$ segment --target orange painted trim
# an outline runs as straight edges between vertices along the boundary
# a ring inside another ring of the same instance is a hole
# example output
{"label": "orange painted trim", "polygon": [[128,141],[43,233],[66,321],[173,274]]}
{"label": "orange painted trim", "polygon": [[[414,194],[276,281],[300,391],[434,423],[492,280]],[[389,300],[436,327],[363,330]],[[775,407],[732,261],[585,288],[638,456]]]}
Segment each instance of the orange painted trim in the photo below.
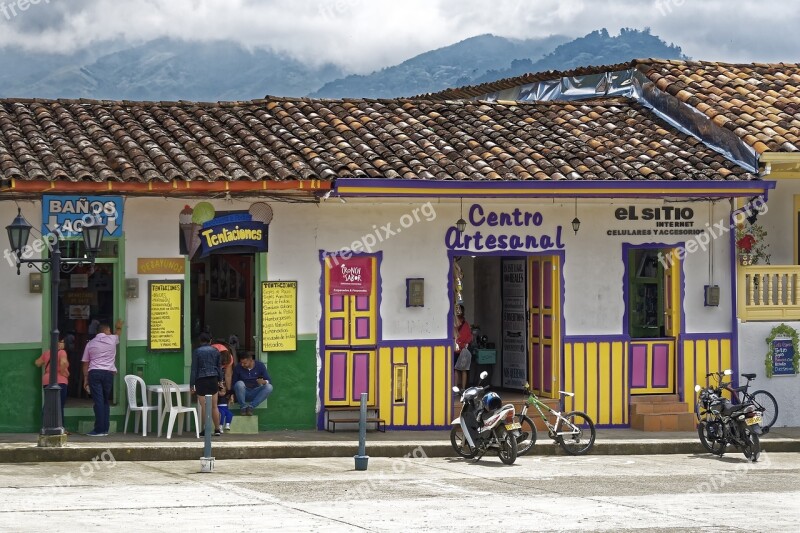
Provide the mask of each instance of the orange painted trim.
{"label": "orange painted trim", "polygon": [[45,193],[118,193],[141,194],[158,194],[193,195],[199,193],[227,192],[240,193],[274,191],[323,191],[330,190],[332,185],[330,181],[315,180],[265,181],[248,182],[243,181],[191,182],[175,180],[168,182],[150,182],[146,183],[134,182],[78,182],[58,181],[54,182],[32,181],[24,181],[12,179],[8,192]]}

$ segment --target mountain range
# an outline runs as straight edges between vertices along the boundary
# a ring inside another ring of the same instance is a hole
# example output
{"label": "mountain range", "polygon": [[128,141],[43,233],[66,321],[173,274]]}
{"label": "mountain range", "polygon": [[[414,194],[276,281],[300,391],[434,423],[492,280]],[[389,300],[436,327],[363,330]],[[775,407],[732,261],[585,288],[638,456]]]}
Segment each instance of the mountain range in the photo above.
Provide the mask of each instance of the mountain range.
{"label": "mountain range", "polygon": [[616,37],[603,28],[576,39],[555,35],[539,39],[517,40],[491,35],[476,36],[445,47],[423,53],[399,64],[364,75],[352,74],[333,64],[311,67],[280,53],[262,49],[250,50],[232,41],[190,42],[164,38],[133,46],[120,42],[103,43],[68,55],[35,53],[9,47],[0,50],[0,97],[79,98],[122,100],[186,100],[205,101],[242,100],[275,96],[310,96],[320,98],[362,97],[367,98],[389,98],[422,94],[459,86],[477,84],[530,72],[555,69],[564,70],[580,66],[620,63],[642,57],[669,59],[685,58],[679,47],[667,44],[647,30],[622,29]]}

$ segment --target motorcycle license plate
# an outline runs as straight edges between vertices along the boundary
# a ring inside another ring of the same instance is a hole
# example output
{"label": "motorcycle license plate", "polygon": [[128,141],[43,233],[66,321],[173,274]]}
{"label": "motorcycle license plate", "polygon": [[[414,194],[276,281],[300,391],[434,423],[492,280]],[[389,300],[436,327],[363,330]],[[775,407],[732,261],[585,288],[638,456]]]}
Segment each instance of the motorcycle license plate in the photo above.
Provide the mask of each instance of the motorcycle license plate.
{"label": "motorcycle license plate", "polygon": [[521,429],[521,424],[519,423],[513,423],[511,424],[505,424],[505,426],[506,430],[510,431],[512,430]]}
{"label": "motorcycle license plate", "polygon": [[761,416],[753,416],[755,417],[747,418],[746,420],[746,424],[749,425],[759,424],[763,421],[762,420]]}

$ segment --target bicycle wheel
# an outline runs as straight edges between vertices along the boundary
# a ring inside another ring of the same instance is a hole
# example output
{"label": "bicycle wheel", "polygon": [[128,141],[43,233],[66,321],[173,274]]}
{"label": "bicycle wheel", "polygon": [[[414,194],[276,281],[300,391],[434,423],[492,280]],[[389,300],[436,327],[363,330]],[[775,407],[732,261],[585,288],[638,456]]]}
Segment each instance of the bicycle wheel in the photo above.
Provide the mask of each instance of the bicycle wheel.
{"label": "bicycle wheel", "polygon": [[517,455],[521,456],[528,452],[534,445],[537,439],[537,431],[533,421],[525,415],[520,414],[518,415],[518,420],[521,426],[521,435],[517,437],[517,442],[518,448]]}
{"label": "bicycle wheel", "polygon": [[471,448],[464,436],[462,429],[460,425],[456,425],[452,427],[450,437],[451,445],[458,455],[462,457],[469,458],[475,457],[477,450]]}
{"label": "bicycle wheel", "polygon": [[573,429],[577,430],[577,433],[560,435],[557,436],[557,441],[567,454],[574,455],[582,455],[588,453],[593,446],[596,436],[596,432],[593,422],[587,414],[579,411],[572,411],[562,416],[571,423],[574,428],[561,422],[560,432],[567,432]]}
{"label": "bicycle wheel", "polygon": [[763,390],[754,391],[750,396],[750,398],[759,409],[763,409],[762,422],[762,428],[769,429],[776,422],[778,414],[778,406],[775,397],[767,391]]}

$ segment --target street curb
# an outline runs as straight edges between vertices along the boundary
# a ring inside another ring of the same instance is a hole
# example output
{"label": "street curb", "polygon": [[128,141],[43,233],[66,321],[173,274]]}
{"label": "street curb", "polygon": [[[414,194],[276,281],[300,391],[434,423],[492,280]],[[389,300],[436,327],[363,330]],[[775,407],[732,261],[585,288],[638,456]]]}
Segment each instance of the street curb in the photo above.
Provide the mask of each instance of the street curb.
{"label": "street curb", "polygon": [[[0,449],[0,463],[86,462],[110,453],[116,461],[170,461],[195,460],[203,455],[203,443],[173,443],[169,445],[148,446],[109,442],[106,446],[80,444],[59,448],[40,448],[31,444],[12,446],[6,445]],[[310,458],[331,457],[353,457],[359,449],[356,442],[239,442],[214,444],[212,454],[217,460]],[[681,439],[673,440],[624,441],[620,440],[596,442],[590,455],[619,455],[706,454],[698,440]],[[416,457],[456,457],[449,441],[405,441],[400,442],[375,442],[367,445],[367,455],[373,457],[391,458]],[[762,440],[762,450],[766,452],[800,452],[800,440],[784,438]],[[528,456],[541,456],[566,455],[560,447],[548,440],[538,442]],[[726,454],[740,453],[732,447]]]}

